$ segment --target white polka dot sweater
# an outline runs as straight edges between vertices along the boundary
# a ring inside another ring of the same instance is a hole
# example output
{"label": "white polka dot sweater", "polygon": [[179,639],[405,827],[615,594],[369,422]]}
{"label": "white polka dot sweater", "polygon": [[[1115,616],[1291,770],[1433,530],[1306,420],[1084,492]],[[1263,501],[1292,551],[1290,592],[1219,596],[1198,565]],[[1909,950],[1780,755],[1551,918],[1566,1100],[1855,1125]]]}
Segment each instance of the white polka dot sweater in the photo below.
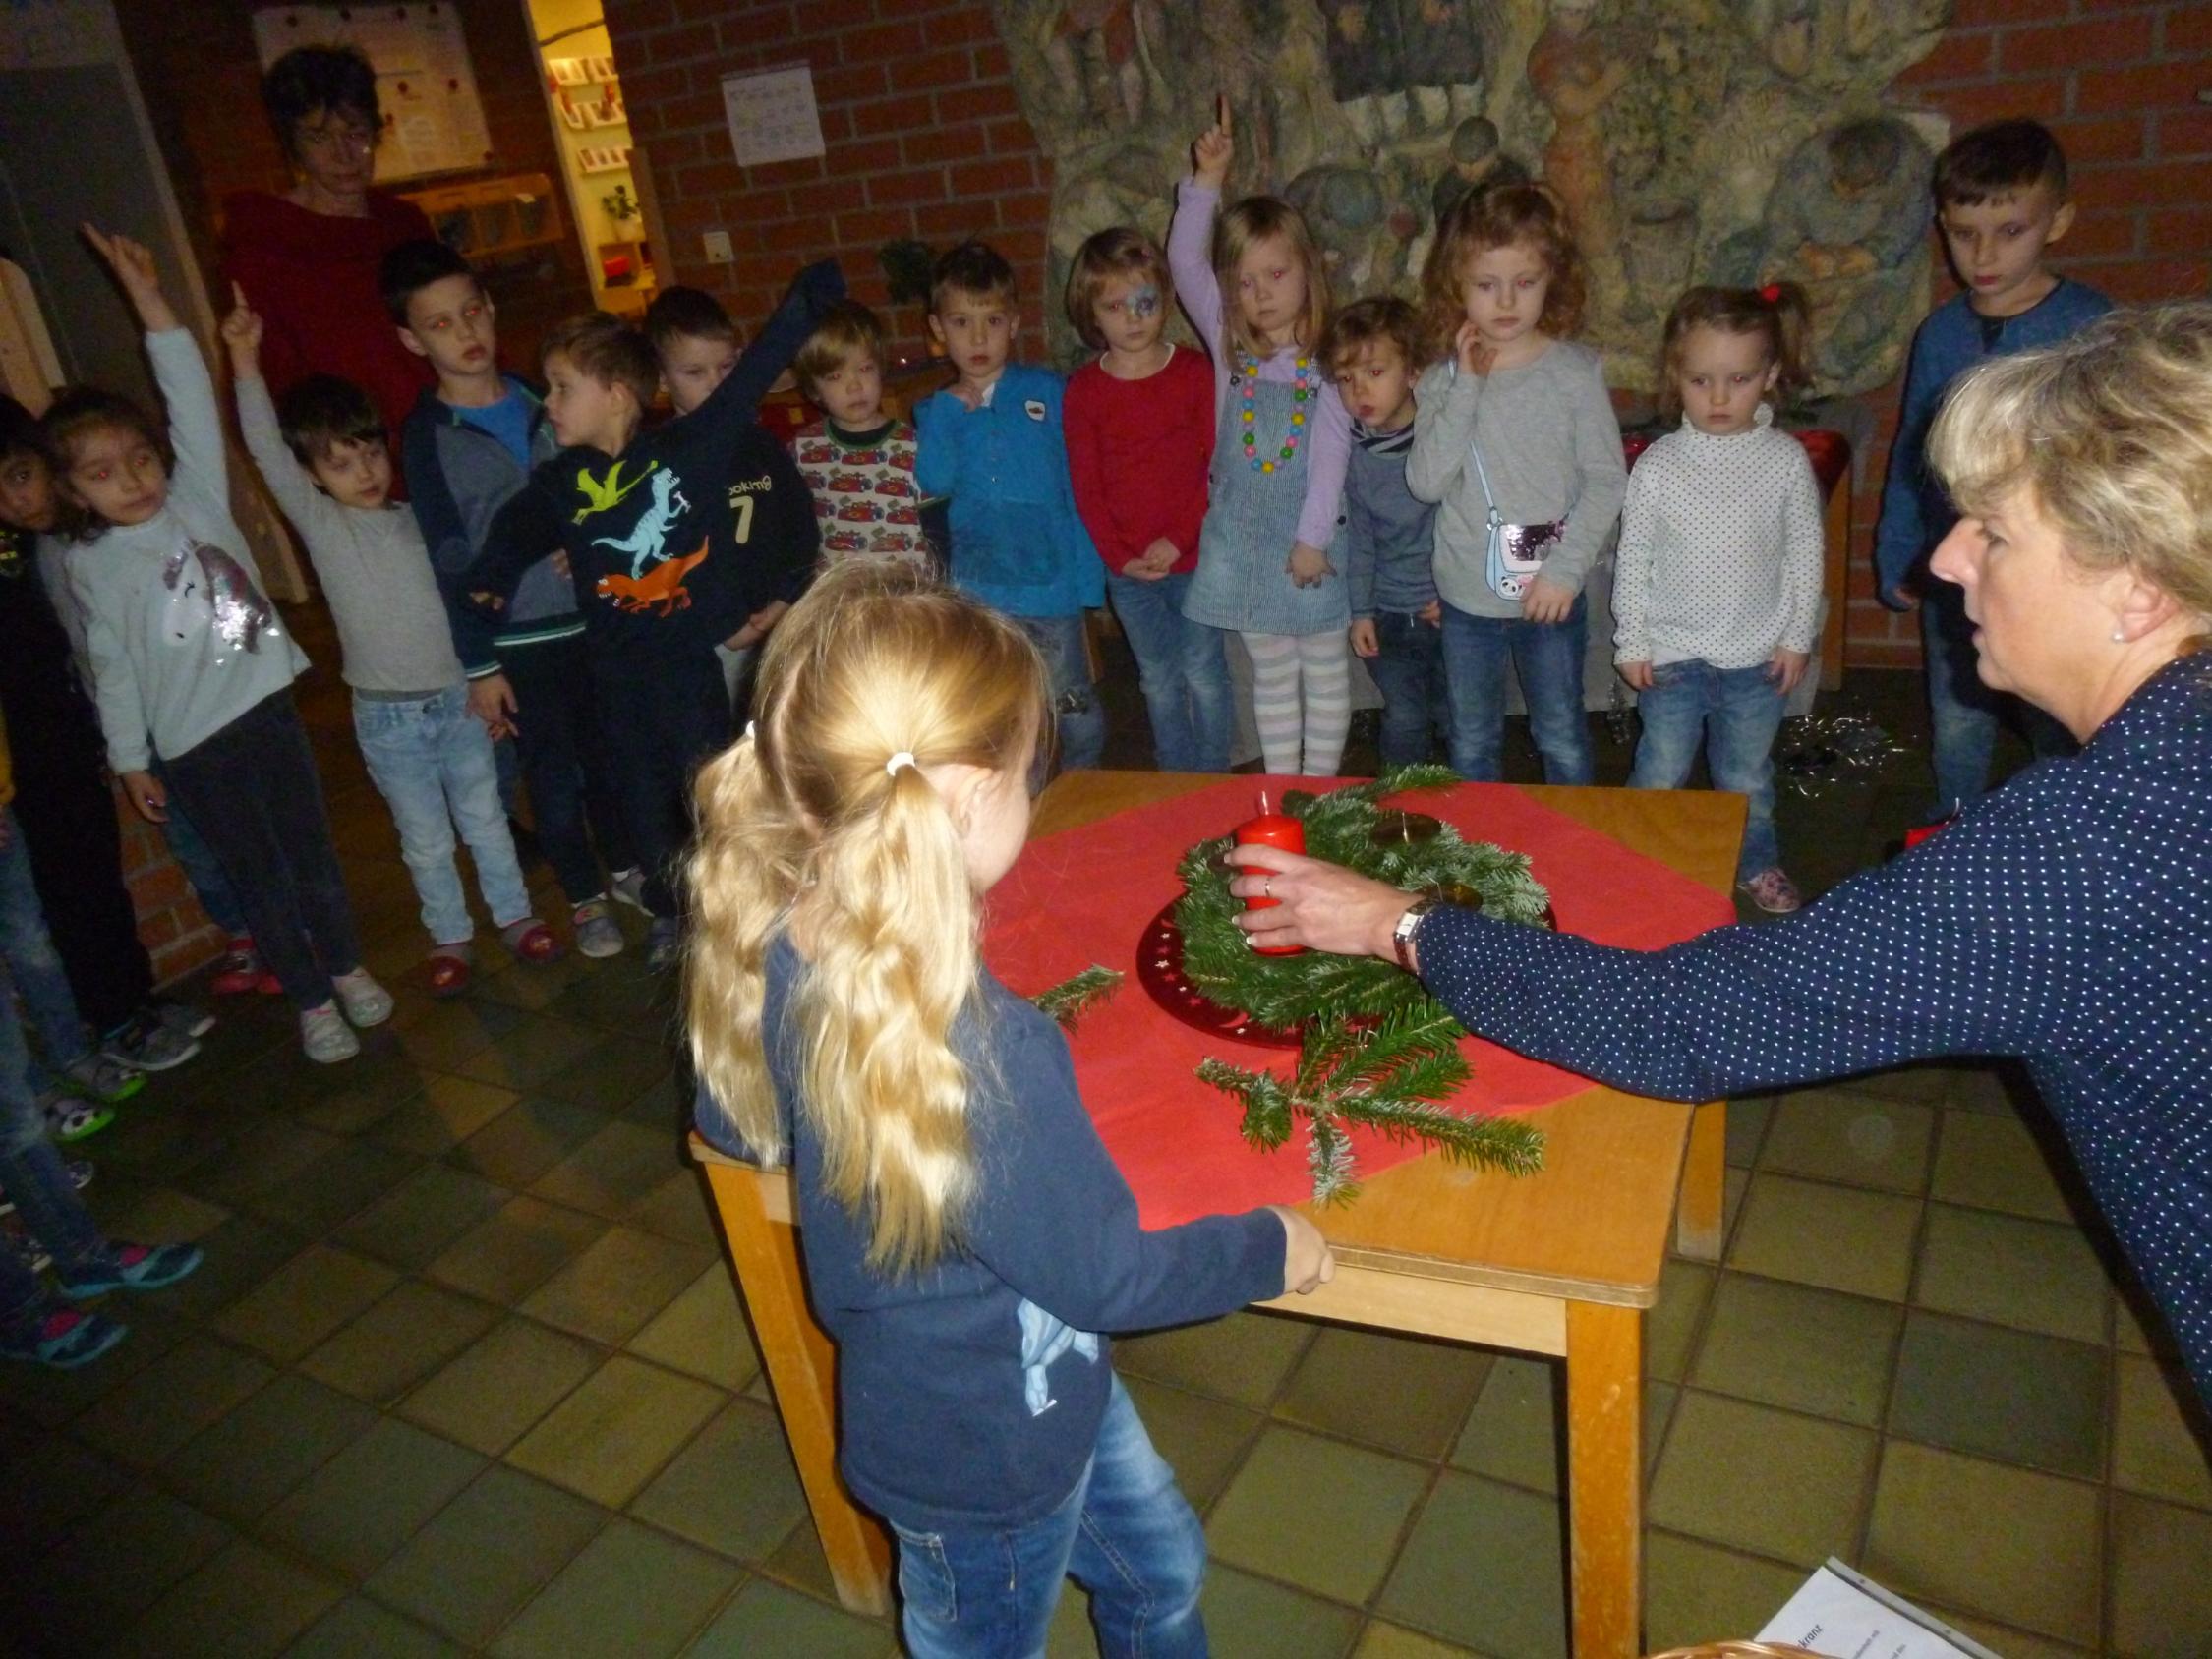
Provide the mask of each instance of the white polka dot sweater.
{"label": "white polka dot sweater", "polygon": [[2127,1257],[2167,1318],[2200,1394],[2212,1402],[2212,659],[2175,662],[2140,689],[2076,757],[2037,764],[1922,846],[1846,882],[1810,907],[1776,923],[1722,928],[1657,953],[1609,948],[1446,907],[1423,920],[1417,943],[1425,982],[1469,1028],[1520,1052],[1634,1092],[1693,1102],[1949,1056],[2022,1057]]}
{"label": "white polka dot sweater", "polygon": [[1778,647],[1809,654],[1816,641],[1822,593],[1823,528],[1819,493],[1805,449],[1795,438],[1766,423],[1771,417],[1763,406],[1760,425],[1747,432],[1714,437],[1686,424],[1649,447],[1629,476],[1613,597],[1617,663],[1703,660],[1725,670],[1765,663]]}

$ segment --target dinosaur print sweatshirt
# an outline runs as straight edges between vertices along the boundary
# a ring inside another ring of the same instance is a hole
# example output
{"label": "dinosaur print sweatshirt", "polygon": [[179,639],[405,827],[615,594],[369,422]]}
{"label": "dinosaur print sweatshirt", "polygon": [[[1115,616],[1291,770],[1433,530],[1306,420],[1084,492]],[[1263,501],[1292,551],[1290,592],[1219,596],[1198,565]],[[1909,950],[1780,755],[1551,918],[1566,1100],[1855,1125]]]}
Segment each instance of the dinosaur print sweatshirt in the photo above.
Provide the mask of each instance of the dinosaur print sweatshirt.
{"label": "dinosaur print sweatshirt", "polygon": [[[527,570],[554,543],[566,550],[590,648],[602,662],[641,668],[724,642],[780,592],[787,571],[812,564],[819,537],[808,487],[786,450],[754,422],[760,401],[844,285],[833,261],[804,269],[739,362],[708,400],[688,415],[637,432],[618,457],[583,446],[565,450],[534,471],[527,486],[495,517],[480,556],[459,579],[461,591],[506,601]],[[495,620],[487,609],[461,606],[455,624],[463,659],[486,660]]]}

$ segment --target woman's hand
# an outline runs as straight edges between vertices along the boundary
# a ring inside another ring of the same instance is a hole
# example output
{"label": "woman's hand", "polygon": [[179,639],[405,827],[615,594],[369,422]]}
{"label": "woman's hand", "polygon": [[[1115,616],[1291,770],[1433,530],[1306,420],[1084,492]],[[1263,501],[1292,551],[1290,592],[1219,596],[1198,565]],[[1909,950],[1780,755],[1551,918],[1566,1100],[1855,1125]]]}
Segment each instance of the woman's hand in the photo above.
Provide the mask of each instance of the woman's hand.
{"label": "woman's hand", "polygon": [[1286,1234],[1284,1281],[1286,1292],[1309,1293],[1335,1277],[1335,1260],[1326,1240],[1309,1219],[1283,1206],[1267,1206],[1282,1224]]}
{"label": "woman's hand", "polygon": [[1768,676],[1784,696],[1792,692],[1803,679],[1810,661],[1810,654],[1777,647],[1772,656],[1767,670]]}
{"label": "woman's hand", "polygon": [[1648,660],[1617,662],[1616,670],[1627,685],[1638,692],[1649,692],[1653,685],[1653,664]]}
{"label": "woman's hand", "polygon": [[1225,93],[1217,93],[1216,124],[1198,137],[1193,145],[1193,179],[1196,184],[1218,192],[1224,187],[1234,152],[1232,112]]}
{"label": "woman's hand", "polygon": [[221,324],[221,334],[229,355],[235,378],[243,381],[260,379],[259,355],[264,332],[262,320],[247,301],[241,285],[233,281],[234,306]]}
{"label": "woman's hand", "polygon": [[1230,884],[1230,891],[1241,898],[1269,897],[1276,901],[1270,909],[1241,912],[1236,919],[1254,945],[1296,945],[1344,955],[1370,955],[1394,961],[1393,930],[1416,896],[1330,863],[1259,844],[1233,847],[1227,858],[1244,869]]}
{"label": "woman's hand", "polygon": [[1541,576],[1531,581],[1523,596],[1523,614],[1525,620],[1536,623],[1552,624],[1565,621],[1571,611],[1577,595],[1573,592]]}
{"label": "woman's hand", "polygon": [[1454,353],[1460,373],[1480,378],[1485,377],[1495,363],[1497,355],[1496,348],[1489,343],[1473,321],[1462,323],[1454,337]]}
{"label": "woman's hand", "polygon": [[1302,542],[1295,544],[1285,565],[1295,586],[1302,588],[1317,587],[1335,572],[1323,549]]}
{"label": "woman's hand", "polygon": [[161,781],[149,772],[134,771],[120,773],[120,781],[134,809],[148,822],[159,825],[167,822],[166,791]]}
{"label": "woman's hand", "polygon": [[106,263],[129,298],[145,331],[151,333],[165,332],[178,326],[178,319],[163,291],[153,256],[146,246],[119,234],[108,237],[87,222],[81,224],[81,231]]}

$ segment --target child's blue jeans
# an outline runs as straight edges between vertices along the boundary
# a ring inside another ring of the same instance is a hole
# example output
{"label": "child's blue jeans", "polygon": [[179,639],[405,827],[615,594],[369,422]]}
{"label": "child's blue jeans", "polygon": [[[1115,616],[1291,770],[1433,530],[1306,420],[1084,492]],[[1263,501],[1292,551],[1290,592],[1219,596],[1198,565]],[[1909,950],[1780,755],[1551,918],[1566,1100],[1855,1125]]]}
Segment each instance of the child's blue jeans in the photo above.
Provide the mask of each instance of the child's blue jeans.
{"label": "child's blue jeans", "polygon": [[1720,669],[1708,662],[1694,659],[1654,665],[1652,687],[1638,695],[1643,731],[1635,753],[1630,786],[1673,790],[1688,780],[1702,739],[1714,787],[1745,794],[1750,805],[1739,857],[1738,880],[1748,879],[1780,863],[1774,814],[1773,746],[1787,701],[1764,663],[1738,669]]}
{"label": "child's blue jeans", "polygon": [[[13,1200],[26,1230],[51,1253],[63,1277],[87,1278],[107,1247],[76,1193],[62,1161],[45,1136],[44,1119],[31,1079],[29,1057],[6,976],[0,976],[0,1190]],[[48,1306],[45,1290],[13,1249],[0,1249],[0,1328],[11,1337],[25,1336]],[[21,862],[19,845],[11,838],[10,848]],[[0,864],[8,861],[8,853],[0,851]]]}
{"label": "child's blue jeans", "polygon": [[1587,596],[1578,595],[1567,618],[1557,624],[1480,616],[1443,604],[1443,655],[1450,699],[1450,765],[1464,779],[1486,782],[1500,780],[1506,695],[1505,669],[1509,657],[1519,678],[1547,784],[1587,785],[1594,780],[1594,763],[1583,697],[1583,670],[1587,631]]}
{"label": "child's blue jeans", "polygon": [[1203,1529],[1155,1449],[1118,1377],[1114,1382],[1090,1465],[1067,1499],[1052,1514],[1017,1530],[913,1531],[896,1523],[903,1636],[914,1659],[975,1659],[1041,1654],[1065,1576],[1072,1575],[1087,1589],[1101,1652],[1174,1659],[1207,1652],[1199,1600],[1206,1555]]}
{"label": "child's blue jeans", "polygon": [[1972,642],[1973,625],[1964,612],[1963,591],[1954,584],[1931,579],[1920,602],[1920,618],[1931,718],[1936,817],[1947,816],[1976,801],[1987,790],[2001,715],[2007,708],[2017,710],[2034,755],[2039,759],[2072,754],[2077,746],[2060,722],[2038,708],[1985,686],[1978,675],[1978,654]]}
{"label": "child's blue jeans", "polygon": [[486,727],[468,712],[465,688],[458,684],[424,700],[389,700],[354,695],[353,715],[357,738],[371,777],[390,807],[400,836],[401,852],[422,902],[422,918],[437,944],[468,942],[474,930],[455,858],[455,824],[471,848],[481,890],[496,926],[503,927],[532,915],[532,902],[523,880],[500,796],[493,746]]}
{"label": "child's blue jeans", "polygon": [[[89,1034],[80,1015],[62,961],[49,934],[34,884],[31,863],[12,812],[0,806],[0,956],[33,1029],[47,1064],[66,1067],[88,1055],[91,1045]],[[36,1076],[27,1087],[36,1093]]]}
{"label": "child's blue jeans", "polygon": [[1109,572],[1107,585],[1115,614],[1136,658],[1159,769],[1166,772],[1222,772],[1229,769],[1233,710],[1222,630],[1184,617],[1181,606],[1193,573],[1172,574],[1151,582]]}
{"label": "child's blue jeans", "polygon": [[1378,610],[1373,619],[1379,653],[1367,663],[1383,701],[1379,745],[1382,764],[1389,767],[1426,763],[1432,757],[1435,734],[1449,735],[1451,702],[1447,686],[1442,627],[1410,614]]}
{"label": "child's blue jeans", "polygon": [[1014,618],[1041,652],[1049,673],[1061,766],[1065,770],[1095,768],[1102,757],[1106,735],[1105,716],[1090,676],[1084,641],[1085,615],[1080,609],[1069,616]]}

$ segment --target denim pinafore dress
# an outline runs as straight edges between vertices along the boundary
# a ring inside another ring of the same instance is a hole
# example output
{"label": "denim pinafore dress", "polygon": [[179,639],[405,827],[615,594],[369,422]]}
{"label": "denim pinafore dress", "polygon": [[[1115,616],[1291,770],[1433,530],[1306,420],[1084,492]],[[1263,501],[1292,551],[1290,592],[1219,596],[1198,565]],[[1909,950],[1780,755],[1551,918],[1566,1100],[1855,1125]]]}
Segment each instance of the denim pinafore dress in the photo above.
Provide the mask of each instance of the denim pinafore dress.
{"label": "denim pinafore dress", "polygon": [[[1197,566],[1185,597],[1182,613],[1193,621],[1251,634],[1309,635],[1350,626],[1348,591],[1342,572],[1331,573],[1315,587],[1296,587],[1285,566],[1298,537],[1320,397],[1336,395],[1324,376],[1315,372],[1312,396],[1303,405],[1295,399],[1293,384],[1252,377],[1255,453],[1275,463],[1272,472],[1255,470],[1244,451],[1245,364],[1232,372],[1220,411]],[[1296,452],[1286,460],[1279,455],[1296,411],[1307,414]]]}

